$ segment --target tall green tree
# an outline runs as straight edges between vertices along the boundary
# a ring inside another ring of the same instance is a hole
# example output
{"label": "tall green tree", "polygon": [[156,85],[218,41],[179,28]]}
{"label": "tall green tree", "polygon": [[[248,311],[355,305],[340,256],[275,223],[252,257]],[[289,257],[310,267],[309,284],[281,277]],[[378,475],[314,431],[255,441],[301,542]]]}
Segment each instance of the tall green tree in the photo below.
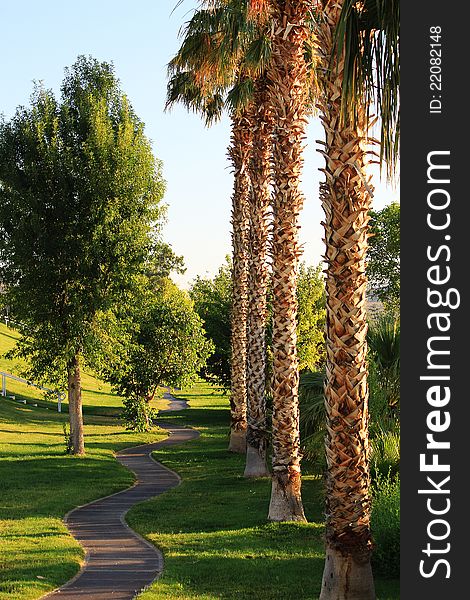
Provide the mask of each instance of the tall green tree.
{"label": "tall green tree", "polygon": [[299,269],[297,289],[297,348],[300,371],[319,371],[325,359],[325,319],[326,315],[325,300],[325,286],[321,266],[310,266],[302,262]]}
{"label": "tall green tree", "polygon": [[2,121],[0,127],[0,197],[1,263],[2,278],[8,285],[8,301],[17,319],[25,324],[18,352],[31,360],[30,378],[67,381],[72,445],[74,454],[84,454],[84,449],[80,373],[81,365],[94,341],[93,334],[95,318],[98,312],[108,309],[129,292],[135,277],[145,266],[161,215],[160,203],[164,189],[160,163],[154,157],[142,123],[121,90],[112,65],[82,56],[66,71],[59,102],[49,90],[36,87],[29,107],[19,107],[11,121]]}
{"label": "tall green tree", "polygon": [[206,379],[228,390],[230,389],[231,366],[231,335],[230,318],[232,302],[232,270],[231,261],[228,256],[226,260],[213,278],[205,278],[198,276],[192,284],[189,293],[194,305],[195,310],[202,320],[206,334],[214,346],[214,351],[208,359],[202,373]]}

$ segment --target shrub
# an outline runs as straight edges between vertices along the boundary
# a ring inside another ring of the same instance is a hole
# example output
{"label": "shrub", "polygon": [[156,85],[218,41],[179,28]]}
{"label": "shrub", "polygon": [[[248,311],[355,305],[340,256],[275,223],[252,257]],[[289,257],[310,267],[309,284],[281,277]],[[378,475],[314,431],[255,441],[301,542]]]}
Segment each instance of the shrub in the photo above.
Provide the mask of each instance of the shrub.
{"label": "shrub", "polygon": [[123,398],[124,409],[122,415],[127,430],[131,430],[139,432],[147,432],[151,431],[153,425],[157,418],[158,411],[150,406],[150,403],[144,398]]}
{"label": "shrub", "polygon": [[394,476],[398,474],[400,461],[400,433],[398,427],[397,429],[388,431],[386,430],[379,430],[371,439],[371,472],[373,480],[386,475]]}
{"label": "shrub", "polygon": [[[370,416],[371,462],[371,469],[373,476],[377,473],[385,475],[391,471],[392,476],[398,472],[400,457],[400,429],[398,415],[394,408],[390,406],[388,391],[383,387],[374,362],[370,360],[369,369],[370,373],[369,382],[370,391],[369,402]],[[314,472],[321,474],[326,467],[324,440],[326,433],[326,415],[323,392],[324,379],[325,375],[323,371],[313,372],[308,371],[301,374],[299,388],[300,434],[303,454],[310,464]]]}
{"label": "shrub", "polygon": [[378,475],[373,485],[373,493],[371,523],[371,527],[376,546],[372,558],[372,564],[376,573],[386,577],[394,578],[399,576],[400,564],[400,478],[389,474],[386,476]]}
{"label": "shrub", "polygon": [[325,426],[326,415],[323,392],[324,379],[325,375],[323,371],[310,372],[306,371],[300,374],[299,395],[300,423],[300,434],[303,454],[309,462],[311,467],[315,473],[319,474],[323,473],[326,467],[325,451],[324,440],[326,431]]}
{"label": "shrub", "polygon": [[70,430],[67,426],[67,425],[64,421],[63,426],[64,443],[65,447],[65,454],[72,454],[73,452],[72,440]]}
{"label": "shrub", "polygon": [[367,338],[369,349],[369,357],[374,365],[376,373],[380,381],[380,385],[386,394],[389,406],[398,410],[400,398],[400,321],[395,315],[385,313],[378,318],[370,322]]}

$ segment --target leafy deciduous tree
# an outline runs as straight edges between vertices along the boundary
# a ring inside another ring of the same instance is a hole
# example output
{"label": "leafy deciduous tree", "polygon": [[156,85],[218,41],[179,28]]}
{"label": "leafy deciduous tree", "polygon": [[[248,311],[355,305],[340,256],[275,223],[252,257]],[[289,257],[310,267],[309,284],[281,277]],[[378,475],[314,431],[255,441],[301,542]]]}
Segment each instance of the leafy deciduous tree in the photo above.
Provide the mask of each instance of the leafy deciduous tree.
{"label": "leafy deciduous tree", "polygon": [[395,311],[399,308],[400,296],[400,205],[394,202],[377,211],[371,211],[370,231],[372,235],[369,239],[369,247],[367,261],[367,272],[370,291],[390,309]]}
{"label": "leafy deciduous tree", "polygon": [[140,294],[134,294],[132,304],[120,308],[116,314],[109,313],[102,316],[102,347],[106,348],[101,363],[100,373],[114,388],[117,392],[125,397],[125,416],[129,429],[150,430],[152,412],[149,406],[160,386],[181,386],[192,382],[198,373],[203,368],[212,348],[212,344],[205,337],[201,319],[194,310],[193,303],[185,292],[181,291],[169,280],[160,283],[158,289],[141,288]]}
{"label": "leafy deciduous tree", "polygon": [[164,189],[159,163],[154,157],[143,126],[119,86],[112,65],[81,56],[67,72],[62,85],[61,103],[57,101],[51,91],[36,87],[29,108],[19,107],[11,121],[0,123],[0,192],[1,264],[2,278],[8,286],[8,301],[16,317],[25,325],[18,352],[31,360],[30,378],[54,380],[61,386],[67,380],[72,447],[75,454],[84,454],[83,427],[80,381],[80,367],[93,341],[94,317],[123,297],[132,285],[135,275],[142,270],[153,242],[154,226],[162,214],[159,205]]}
{"label": "leafy deciduous tree", "polygon": [[299,370],[318,371],[325,358],[325,287],[321,267],[308,266],[302,262],[299,269],[297,289],[298,310],[297,315],[297,348],[299,363]]}
{"label": "leafy deciduous tree", "polygon": [[226,389],[230,389],[230,377],[231,373],[230,362],[231,349],[230,338],[231,334],[230,327],[230,316],[232,301],[232,274],[231,261],[228,256],[226,261],[219,269],[217,273],[212,279],[208,278],[197,277],[191,287],[189,293],[196,311],[202,320],[207,337],[212,341],[215,350],[208,359],[203,371],[204,378]]}

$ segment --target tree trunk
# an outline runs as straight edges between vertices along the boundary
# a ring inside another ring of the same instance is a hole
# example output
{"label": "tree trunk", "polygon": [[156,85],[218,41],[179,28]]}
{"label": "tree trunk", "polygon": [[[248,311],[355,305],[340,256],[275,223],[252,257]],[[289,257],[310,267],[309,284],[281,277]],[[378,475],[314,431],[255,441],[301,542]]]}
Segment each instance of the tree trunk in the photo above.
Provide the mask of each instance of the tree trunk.
{"label": "tree trunk", "polygon": [[251,125],[247,111],[240,115],[234,114],[232,118],[232,130],[231,145],[229,153],[234,169],[234,189],[232,200],[233,291],[231,326],[231,428],[229,450],[233,452],[246,453],[246,432],[247,426],[246,405],[246,357],[247,323],[247,263],[248,251],[247,247],[249,226],[248,215],[248,201],[250,189],[250,183],[248,173],[248,165],[251,149]]}
{"label": "tree trunk", "polygon": [[368,415],[366,294],[366,258],[369,214],[371,195],[370,178],[365,175],[367,152],[367,116],[364,103],[356,106],[358,116],[354,126],[349,118],[341,118],[341,96],[344,73],[344,61],[342,57],[331,62],[335,31],[341,11],[342,0],[334,0],[325,4],[323,19],[319,27],[318,44],[321,56],[321,80],[323,92],[319,102],[326,138],[324,152],[326,181],[320,186],[320,194],[325,215],[327,323],[327,355],[325,393],[327,420],[326,453],[327,457],[326,496],[326,527],[327,555],[320,599],[372,600],[375,596],[370,566],[371,540],[370,523]]}
{"label": "tree trunk", "polygon": [[300,0],[296,2],[274,2],[273,53],[268,71],[269,93],[275,125],[273,148],[273,230],[272,251],[273,273],[273,409],[272,424],[273,446],[273,474],[272,493],[268,519],[276,521],[304,521],[301,492],[298,389],[299,377],[296,343],[297,311],[296,289],[298,260],[301,252],[298,240],[298,217],[303,204],[303,197],[299,189],[306,116],[307,94],[307,73],[304,55],[304,44],[308,35],[306,24],[310,2]]}
{"label": "tree trunk", "polygon": [[247,336],[247,415],[248,419],[246,467],[244,477],[269,477],[266,461],[267,438],[266,407],[266,340],[267,292],[269,276],[267,260],[267,250],[271,195],[270,191],[271,173],[271,121],[267,101],[266,81],[264,77],[255,82],[255,92],[253,121],[253,145],[249,169],[251,188],[249,207],[250,226],[249,231],[248,309]]}
{"label": "tree trunk", "polygon": [[80,359],[80,355],[78,351],[75,356],[68,362],[68,394],[69,412],[70,430],[72,453],[76,455],[81,455],[85,454],[83,425],[81,388]]}
{"label": "tree trunk", "polygon": [[326,554],[325,566],[322,583],[322,589],[320,598],[323,600],[362,600],[375,599],[375,592],[371,566],[370,561],[367,556],[363,561],[351,554],[344,554],[336,548],[327,545]]}
{"label": "tree trunk", "polygon": [[272,487],[268,519],[272,521],[284,522],[285,521],[295,521],[306,522],[301,497],[301,479],[300,466],[290,464],[286,469],[283,465],[273,467]]}

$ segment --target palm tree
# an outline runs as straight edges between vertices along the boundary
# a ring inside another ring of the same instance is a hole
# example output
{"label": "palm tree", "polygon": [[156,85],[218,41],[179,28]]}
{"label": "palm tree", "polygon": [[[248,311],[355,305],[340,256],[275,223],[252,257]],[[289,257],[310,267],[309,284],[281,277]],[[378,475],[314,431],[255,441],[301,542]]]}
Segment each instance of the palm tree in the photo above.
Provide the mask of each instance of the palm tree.
{"label": "palm tree", "polygon": [[232,121],[232,133],[229,153],[235,176],[234,191],[232,199],[233,282],[231,401],[231,435],[229,449],[236,452],[245,452],[247,434],[249,439],[245,476],[267,476],[266,459],[266,406],[265,397],[266,361],[265,340],[266,318],[266,296],[269,274],[267,262],[267,249],[270,194],[270,132],[266,94],[265,65],[269,56],[269,41],[262,26],[248,18],[247,3],[242,0],[211,2],[211,9],[196,12],[188,25],[184,42],[172,66],[191,69],[206,90],[215,85],[223,85],[227,94],[227,103]]}
{"label": "palm tree", "polygon": [[359,5],[349,0],[324,0],[318,28],[318,43],[322,92],[319,101],[321,116],[325,131],[324,156],[326,181],[321,185],[320,194],[325,214],[327,321],[327,356],[325,394],[327,417],[326,453],[327,459],[326,498],[326,559],[320,600],[367,600],[376,598],[370,562],[372,545],[370,523],[368,416],[366,292],[366,264],[369,212],[373,189],[366,171],[371,118],[368,112],[369,101],[374,100],[383,119],[381,154],[391,163],[398,146],[393,135],[396,130],[398,102],[396,61],[398,57],[396,14],[387,10],[393,2],[372,1]]}
{"label": "palm tree", "polygon": [[[305,47],[310,35],[308,23],[311,2],[301,0],[294,2],[274,1],[267,6],[272,23],[272,55],[267,70],[269,103],[272,111],[274,124],[273,164],[273,230],[271,247],[273,299],[273,373],[272,394],[273,398],[272,437],[273,450],[272,463],[273,468],[271,497],[268,518],[274,521],[305,521],[301,497],[300,449],[298,395],[299,374],[296,347],[296,283],[298,259],[301,253],[298,240],[298,217],[303,204],[303,197],[299,187],[300,172],[302,167],[302,141],[304,137],[307,110],[308,88],[307,84],[308,76],[305,55]],[[252,7],[260,8],[267,3],[252,1]]]}
{"label": "palm tree", "polygon": [[267,260],[271,196],[271,133],[272,125],[270,111],[267,101],[267,81],[265,75],[261,75],[255,83],[253,106],[254,116],[254,126],[249,173],[252,187],[249,202],[249,216],[250,222],[249,237],[247,348],[247,414],[248,418],[247,441],[247,456],[244,476],[249,477],[261,477],[269,475],[266,462],[267,438],[266,405],[266,342],[267,294],[269,275]]}
{"label": "palm tree", "polygon": [[[298,397],[298,368],[296,352],[296,286],[297,264],[300,253],[297,234],[297,220],[303,201],[299,188],[299,179],[302,162],[302,141],[305,127],[308,92],[305,52],[309,33],[307,26],[310,2],[299,2],[296,7],[278,7],[271,13],[268,2],[241,3],[249,9],[245,19],[255,27],[255,34],[245,48],[245,61],[257,70],[253,107],[255,115],[250,167],[252,190],[250,209],[250,241],[248,357],[248,449],[245,476],[258,476],[267,474],[265,463],[266,442],[265,389],[265,336],[268,271],[266,256],[269,210],[269,187],[272,178],[274,186],[272,209],[274,215],[272,247],[274,302],[273,350],[274,366],[273,395],[273,479],[269,518],[273,520],[304,520],[300,491],[300,455]],[[220,3],[231,9],[238,3],[232,1]],[[267,32],[275,31],[273,39],[269,39]]]}
{"label": "palm tree", "polygon": [[[170,64],[169,105],[181,99],[189,109],[205,112],[207,100],[215,95],[220,99],[237,79],[239,92],[243,89],[242,100],[231,111],[232,130],[228,155],[231,161],[234,174],[234,188],[232,196],[232,244],[233,250],[231,332],[231,420],[229,450],[238,453],[246,453],[247,411],[247,382],[246,378],[247,346],[249,225],[249,204],[251,189],[249,170],[253,131],[253,113],[250,100],[245,97],[250,82],[241,75],[239,65],[239,36],[232,37],[234,24],[239,18],[236,11],[213,7],[209,10],[197,10],[187,25],[182,46]],[[180,80],[189,81],[191,85],[179,86]]]}
{"label": "palm tree", "polygon": [[[236,47],[238,56],[237,64],[238,76],[227,97],[227,102],[232,113],[237,113],[242,106],[250,115],[252,132],[248,175],[251,186],[248,202],[249,225],[247,242],[248,256],[248,302],[247,325],[246,367],[247,415],[247,455],[244,476],[249,477],[269,476],[266,461],[267,438],[266,399],[266,343],[267,291],[270,275],[267,261],[271,196],[271,178],[272,122],[267,91],[266,67],[270,58],[270,42],[265,22],[252,18],[245,0],[223,0],[218,3],[223,13],[229,14],[221,26],[226,38],[230,43],[225,45],[219,57],[221,68],[229,61],[223,58],[224,51],[232,55]],[[242,79],[239,74],[245,74]]]}
{"label": "palm tree", "polygon": [[[304,520],[300,491],[300,454],[298,400],[298,368],[296,352],[296,282],[297,264],[300,253],[298,241],[298,217],[303,201],[299,188],[299,179],[302,162],[302,141],[305,127],[307,104],[307,68],[305,58],[305,43],[309,37],[307,22],[311,2],[298,2],[295,7],[275,2],[273,12],[261,10],[269,7],[267,3],[252,1],[249,7],[248,20],[261,28],[273,18],[273,38],[265,55],[269,54],[265,107],[257,106],[254,113],[263,112],[269,107],[275,123],[273,165],[274,198],[272,207],[274,216],[272,252],[274,303],[273,348],[274,368],[273,391],[273,481],[269,517],[273,520]],[[253,444],[249,455],[255,457],[257,465],[262,465],[264,448],[262,432],[265,424],[264,409],[264,368],[259,366],[263,364],[264,328],[259,326],[265,314],[265,306],[260,305],[259,296],[253,293],[253,302],[258,303],[257,310],[258,322],[249,329],[259,342],[252,357],[250,348],[250,375],[256,374],[260,386],[253,386],[249,404],[250,421],[252,425],[249,437]],[[252,246],[259,256],[251,261],[252,271],[250,279],[253,289],[264,289],[267,270],[266,264],[259,270],[256,265],[262,265],[264,237],[262,224],[266,225],[266,202],[258,197],[252,211]],[[267,156],[269,140],[266,134],[251,148],[262,149],[261,155]],[[236,1],[214,3],[231,18]],[[269,178],[268,170],[264,170],[259,188],[266,195]],[[253,166],[250,172],[255,176],[261,171]],[[205,57],[204,64],[214,62]],[[246,471],[249,475],[252,467],[248,466]],[[220,28],[216,37],[220,42]]]}
{"label": "palm tree", "polygon": [[252,121],[249,109],[244,109],[241,114],[232,113],[232,126],[231,145],[228,154],[232,162],[234,173],[234,189],[232,197],[232,242],[233,252],[232,265],[231,357],[231,394],[230,398],[231,414],[231,426],[229,450],[233,452],[246,453],[247,413],[247,375],[246,371],[247,353],[248,278],[248,262],[250,181],[248,167],[252,143]]}

